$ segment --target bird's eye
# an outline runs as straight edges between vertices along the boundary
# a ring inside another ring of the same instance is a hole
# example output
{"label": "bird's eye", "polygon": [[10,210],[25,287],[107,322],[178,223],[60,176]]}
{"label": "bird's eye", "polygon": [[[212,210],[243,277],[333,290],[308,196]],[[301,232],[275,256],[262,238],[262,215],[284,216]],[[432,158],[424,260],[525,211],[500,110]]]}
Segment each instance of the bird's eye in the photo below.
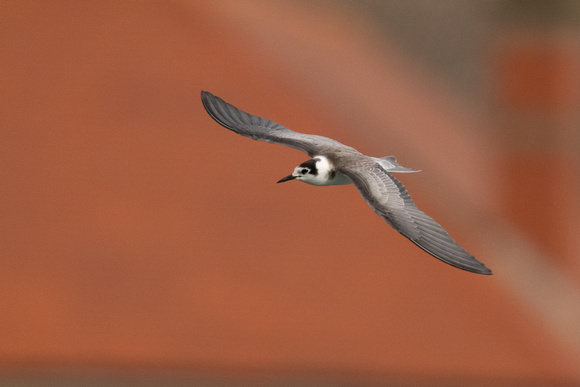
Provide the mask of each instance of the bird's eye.
{"label": "bird's eye", "polygon": [[305,168],[300,170],[301,174],[305,174],[304,175],[308,173],[309,170]]}

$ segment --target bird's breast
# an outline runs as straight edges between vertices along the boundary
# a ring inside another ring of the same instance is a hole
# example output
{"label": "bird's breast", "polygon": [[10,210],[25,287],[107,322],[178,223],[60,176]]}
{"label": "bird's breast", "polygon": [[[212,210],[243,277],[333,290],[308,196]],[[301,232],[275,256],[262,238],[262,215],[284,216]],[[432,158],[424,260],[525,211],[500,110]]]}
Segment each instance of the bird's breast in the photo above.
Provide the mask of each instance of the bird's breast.
{"label": "bird's breast", "polygon": [[351,179],[347,176],[339,172],[334,172],[327,181],[327,184],[324,185],[344,185],[351,184],[353,183]]}

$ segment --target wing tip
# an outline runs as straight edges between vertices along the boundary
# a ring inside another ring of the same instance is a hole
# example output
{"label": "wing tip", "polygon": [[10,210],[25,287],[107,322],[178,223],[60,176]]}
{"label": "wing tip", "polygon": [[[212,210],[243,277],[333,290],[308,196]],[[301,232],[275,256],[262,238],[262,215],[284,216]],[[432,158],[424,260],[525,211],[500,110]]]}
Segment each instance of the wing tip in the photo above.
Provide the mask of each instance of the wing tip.
{"label": "wing tip", "polygon": [[448,260],[444,260],[438,257],[435,257],[442,261],[459,269],[477,274],[484,275],[493,275],[492,270],[486,267],[483,263],[472,257],[472,262],[469,262],[475,266],[470,266],[460,263],[456,262],[452,262]]}
{"label": "wing tip", "polygon": [[202,101],[208,101],[212,99],[218,99],[220,98],[216,96],[210,92],[203,90],[201,90],[200,94]]}
{"label": "wing tip", "polygon": [[417,241],[410,238],[407,238],[417,246],[427,253],[441,261],[447,264],[462,270],[482,275],[493,275],[492,270],[488,268],[480,261],[470,254],[463,250],[466,255],[465,257],[460,257],[464,260],[467,259],[470,261],[467,263],[463,263],[456,259],[446,258],[440,254],[434,252],[428,249]]}
{"label": "wing tip", "polygon": [[214,95],[206,91],[202,90],[201,91],[201,95],[200,93],[202,103],[205,109],[208,110],[210,107],[210,105],[212,98],[216,98]]}
{"label": "wing tip", "polygon": [[221,100],[223,102],[220,98],[207,91],[201,90],[200,94],[203,106],[209,111],[213,104],[214,103]]}
{"label": "wing tip", "polygon": [[204,108],[211,118],[224,127],[237,133],[236,126],[236,120],[234,115],[232,115],[232,111],[239,111],[239,110],[218,97],[207,91],[201,90],[201,100]]}
{"label": "wing tip", "polygon": [[472,270],[464,269],[470,272],[472,272],[476,274],[485,275],[493,275],[493,271],[482,264],[483,266],[480,268]]}
{"label": "wing tip", "polygon": [[479,270],[477,273],[477,274],[488,275],[493,275],[493,274],[492,270],[484,266],[483,267],[480,272]]}

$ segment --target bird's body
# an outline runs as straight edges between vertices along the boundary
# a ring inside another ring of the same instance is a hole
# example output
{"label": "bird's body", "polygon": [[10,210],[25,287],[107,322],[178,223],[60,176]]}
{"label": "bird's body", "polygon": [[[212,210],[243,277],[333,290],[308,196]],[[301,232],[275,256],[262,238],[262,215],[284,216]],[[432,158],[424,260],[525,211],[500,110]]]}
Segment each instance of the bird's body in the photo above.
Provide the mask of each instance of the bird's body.
{"label": "bird's body", "polygon": [[367,156],[350,147],[325,137],[294,132],[277,123],[242,111],[207,92],[202,91],[201,96],[203,105],[210,116],[223,126],[241,135],[254,139],[288,146],[305,152],[312,158],[296,167],[293,173],[277,182],[297,180],[313,185],[320,186],[354,184],[370,207],[390,225],[426,252],[447,263],[461,269],[480,274],[492,274],[490,270],[459,246],[438,223],[417,208],[403,185],[392,176],[392,172],[403,173],[418,172],[419,170],[404,167],[398,164],[393,156],[378,158]]}

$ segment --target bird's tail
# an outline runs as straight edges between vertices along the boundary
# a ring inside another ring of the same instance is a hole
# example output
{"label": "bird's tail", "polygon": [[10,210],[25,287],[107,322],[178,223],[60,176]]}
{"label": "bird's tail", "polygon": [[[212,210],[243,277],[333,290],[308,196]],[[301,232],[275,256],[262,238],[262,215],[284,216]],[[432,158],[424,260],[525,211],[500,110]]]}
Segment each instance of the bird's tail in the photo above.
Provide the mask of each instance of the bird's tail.
{"label": "bird's tail", "polygon": [[386,156],[379,158],[374,158],[375,161],[380,164],[383,168],[389,172],[402,173],[410,173],[419,172],[422,170],[404,167],[397,163],[395,156]]}

